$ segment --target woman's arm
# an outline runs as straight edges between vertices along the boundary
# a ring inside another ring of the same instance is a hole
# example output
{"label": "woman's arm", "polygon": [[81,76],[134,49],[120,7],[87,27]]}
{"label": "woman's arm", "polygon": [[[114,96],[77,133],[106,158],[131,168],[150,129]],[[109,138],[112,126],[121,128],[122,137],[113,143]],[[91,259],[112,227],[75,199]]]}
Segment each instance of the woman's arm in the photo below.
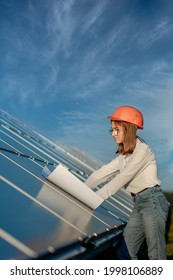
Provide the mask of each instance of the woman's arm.
{"label": "woman's arm", "polygon": [[94,188],[100,184],[104,182],[110,177],[115,174],[116,174],[117,171],[119,171],[119,161],[118,157],[117,157],[109,163],[105,165],[104,165],[100,168],[92,173],[84,183],[88,186],[93,189]]}

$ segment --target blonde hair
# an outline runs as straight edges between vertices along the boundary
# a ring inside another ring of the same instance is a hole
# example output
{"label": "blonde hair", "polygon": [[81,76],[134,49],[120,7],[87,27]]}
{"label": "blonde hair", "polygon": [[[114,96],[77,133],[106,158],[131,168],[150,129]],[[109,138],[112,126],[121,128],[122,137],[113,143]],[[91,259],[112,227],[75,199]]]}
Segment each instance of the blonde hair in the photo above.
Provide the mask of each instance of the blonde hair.
{"label": "blonde hair", "polygon": [[120,154],[124,155],[128,154],[132,154],[135,148],[136,144],[137,134],[136,136],[137,129],[136,125],[127,122],[119,121],[112,121],[116,126],[116,124],[120,126],[121,126],[123,130],[125,135],[125,139],[123,143],[118,144],[118,148],[116,152],[116,154]]}

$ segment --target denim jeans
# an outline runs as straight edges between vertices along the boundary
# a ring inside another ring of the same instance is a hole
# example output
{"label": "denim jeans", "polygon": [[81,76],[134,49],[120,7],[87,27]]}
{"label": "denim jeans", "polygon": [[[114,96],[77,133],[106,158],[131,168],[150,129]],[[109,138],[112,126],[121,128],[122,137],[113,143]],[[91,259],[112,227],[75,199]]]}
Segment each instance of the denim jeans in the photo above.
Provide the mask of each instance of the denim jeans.
{"label": "denim jeans", "polygon": [[148,254],[149,259],[154,260],[162,260],[166,259],[166,242],[165,240],[166,222],[169,210],[169,204],[167,200],[160,187],[158,186],[145,190],[134,197],[134,207],[131,214],[128,222],[124,232],[125,241],[131,257],[131,259],[137,259],[137,254],[141,245],[145,239],[147,244]]}

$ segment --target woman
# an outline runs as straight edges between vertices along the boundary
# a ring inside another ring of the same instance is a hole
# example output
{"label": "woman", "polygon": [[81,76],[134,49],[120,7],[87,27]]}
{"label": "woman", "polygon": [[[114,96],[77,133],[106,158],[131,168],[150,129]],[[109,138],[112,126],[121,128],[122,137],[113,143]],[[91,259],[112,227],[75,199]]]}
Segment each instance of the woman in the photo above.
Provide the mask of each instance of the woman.
{"label": "woman", "polygon": [[157,166],[155,157],[152,151],[146,143],[142,139],[137,136],[137,129],[143,129],[143,117],[141,112],[135,108],[130,106],[121,106],[115,110],[112,116],[108,117],[111,121],[112,127],[110,131],[114,139],[118,146],[116,153],[118,156],[109,163],[92,173],[85,182],[89,187],[94,188],[101,183],[105,182],[111,175],[116,174],[113,178],[101,188],[97,192],[102,198],[106,199],[116,193],[120,188],[125,187],[128,192],[130,192],[134,202],[134,207],[124,232],[124,235],[126,243],[131,259],[137,259],[137,254],[142,243],[146,239],[149,259],[166,259],[166,245],[165,238],[166,222],[169,208],[169,204],[164,195],[160,186],[160,181],[157,176]]}

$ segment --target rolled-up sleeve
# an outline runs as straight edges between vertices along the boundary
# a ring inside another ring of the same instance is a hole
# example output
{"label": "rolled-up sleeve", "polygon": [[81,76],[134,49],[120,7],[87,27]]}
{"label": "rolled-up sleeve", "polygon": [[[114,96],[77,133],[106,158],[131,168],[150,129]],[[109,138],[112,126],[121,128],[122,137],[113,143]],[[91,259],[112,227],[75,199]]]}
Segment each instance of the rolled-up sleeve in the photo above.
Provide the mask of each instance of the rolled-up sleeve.
{"label": "rolled-up sleeve", "polygon": [[100,168],[92,173],[84,183],[92,189],[93,189],[100,184],[105,182],[107,180],[117,172],[119,171],[119,161],[118,157],[117,157],[109,163],[105,165],[104,165]]}

